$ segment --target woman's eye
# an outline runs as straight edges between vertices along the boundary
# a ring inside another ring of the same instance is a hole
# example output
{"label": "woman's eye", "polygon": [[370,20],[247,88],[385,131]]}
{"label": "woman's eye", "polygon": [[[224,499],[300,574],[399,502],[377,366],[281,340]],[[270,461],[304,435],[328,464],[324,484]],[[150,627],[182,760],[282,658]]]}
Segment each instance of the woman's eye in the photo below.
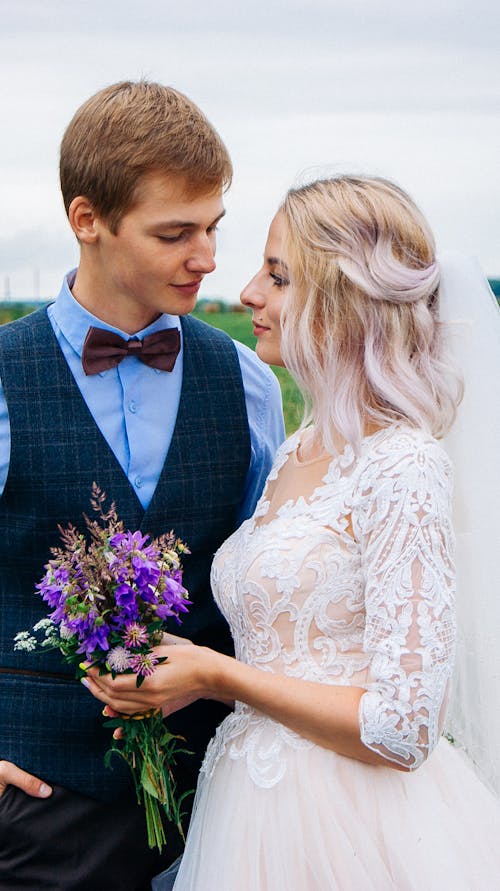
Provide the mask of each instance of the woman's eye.
{"label": "woman's eye", "polygon": [[271,278],[273,279],[273,284],[280,288],[285,287],[289,285],[289,281],[285,278],[282,277],[275,273],[269,273]]}

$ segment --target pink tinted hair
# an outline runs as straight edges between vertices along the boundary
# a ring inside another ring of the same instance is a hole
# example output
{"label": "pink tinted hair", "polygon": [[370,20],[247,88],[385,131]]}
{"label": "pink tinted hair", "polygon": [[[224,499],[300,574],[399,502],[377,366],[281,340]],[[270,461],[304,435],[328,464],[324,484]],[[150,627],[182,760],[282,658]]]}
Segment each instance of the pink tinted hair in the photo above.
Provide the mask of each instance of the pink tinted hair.
{"label": "pink tinted hair", "polygon": [[356,452],[367,430],[401,421],[439,437],[445,434],[453,422],[462,394],[462,381],[446,354],[443,325],[439,321],[439,268],[436,262],[433,236],[422,214],[406,193],[392,183],[379,178],[344,176],[312,183],[289,191],[281,208],[285,230],[284,255],[290,268],[291,287],[283,315],[282,357],[304,393],[307,407],[303,425],[314,419],[315,430],[329,451],[335,452],[340,438],[352,444]]}

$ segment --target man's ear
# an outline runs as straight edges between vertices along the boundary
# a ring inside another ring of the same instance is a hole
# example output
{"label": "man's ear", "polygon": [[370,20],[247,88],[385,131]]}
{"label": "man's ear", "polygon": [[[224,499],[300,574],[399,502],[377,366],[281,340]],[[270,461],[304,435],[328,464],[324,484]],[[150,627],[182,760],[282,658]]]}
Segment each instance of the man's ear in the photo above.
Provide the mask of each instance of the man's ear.
{"label": "man's ear", "polygon": [[92,244],[96,242],[98,238],[98,218],[91,202],[85,196],[77,196],[72,201],[68,210],[68,219],[78,241],[85,244]]}

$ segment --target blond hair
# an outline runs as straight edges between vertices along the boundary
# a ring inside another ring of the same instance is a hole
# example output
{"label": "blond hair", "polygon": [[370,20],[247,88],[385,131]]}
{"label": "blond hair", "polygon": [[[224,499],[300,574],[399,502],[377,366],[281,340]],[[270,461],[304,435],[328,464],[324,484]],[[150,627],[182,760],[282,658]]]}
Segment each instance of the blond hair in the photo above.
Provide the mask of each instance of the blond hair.
{"label": "blond hair", "polygon": [[196,105],[177,90],[157,83],[124,81],[105,88],[86,101],[77,111],[67,128],[62,141],[60,159],[60,181],[66,212],[75,196],[83,195],[91,202],[96,212],[116,235],[121,218],[132,207],[140,179],[149,173],[159,172],[182,178],[187,195],[211,193],[231,185],[232,167],[227,150],[218,134]]}
{"label": "blond hair", "polygon": [[305,424],[312,418],[321,439],[330,451],[335,451],[334,430],[358,451],[365,429],[403,421],[442,437],[452,423],[462,394],[462,382],[447,358],[439,315],[439,271],[432,234],[425,219],[408,195],[395,185],[381,178],[343,176],[319,181],[289,191],[281,208],[285,224],[285,249],[292,286],[283,315],[282,357],[306,396]]}

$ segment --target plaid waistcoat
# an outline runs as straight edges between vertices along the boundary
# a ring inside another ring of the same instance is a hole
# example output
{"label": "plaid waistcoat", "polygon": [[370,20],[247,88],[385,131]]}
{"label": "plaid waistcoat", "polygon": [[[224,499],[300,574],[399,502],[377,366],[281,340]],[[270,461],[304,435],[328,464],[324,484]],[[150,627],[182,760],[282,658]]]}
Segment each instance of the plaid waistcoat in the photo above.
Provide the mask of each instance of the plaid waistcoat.
{"label": "plaid waistcoat", "polygon": [[[234,529],[250,461],[250,440],[241,374],[236,349],[228,336],[190,317],[182,319],[184,346],[183,381],[179,409],[171,445],[151,504],[145,512],[89,411],[59,347],[45,309],[0,329],[0,374],[8,406],[12,438],[8,479],[0,504],[0,668],[67,674],[68,679],[0,673],[0,759],[7,759],[46,780],[106,801],[132,791],[127,766],[116,756],[113,770],[103,767],[103,756],[110,743],[110,731],[102,727],[101,704],[72,678],[72,671],[57,653],[29,654],[13,651],[13,636],[20,630],[28,629],[48,611],[34,588],[49,557],[49,548],[59,543],[57,524],[82,526],[82,512],[90,512],[89,497],[94,479],[115,504],[126,529],[140,529],[154,536],[171,529],[188,544],[192,554],[184,560],[184,580],[193,604],[180,629],[174,622],[172,631],[226,652],[233,651],[229,631],[210,593],[209,572],[214,552]],[[225,712],[215,703],[200,701],[169,719],[169,729],[186,737],[192,753],[178,767],[180,789],[192,787],[206,743]]]}

